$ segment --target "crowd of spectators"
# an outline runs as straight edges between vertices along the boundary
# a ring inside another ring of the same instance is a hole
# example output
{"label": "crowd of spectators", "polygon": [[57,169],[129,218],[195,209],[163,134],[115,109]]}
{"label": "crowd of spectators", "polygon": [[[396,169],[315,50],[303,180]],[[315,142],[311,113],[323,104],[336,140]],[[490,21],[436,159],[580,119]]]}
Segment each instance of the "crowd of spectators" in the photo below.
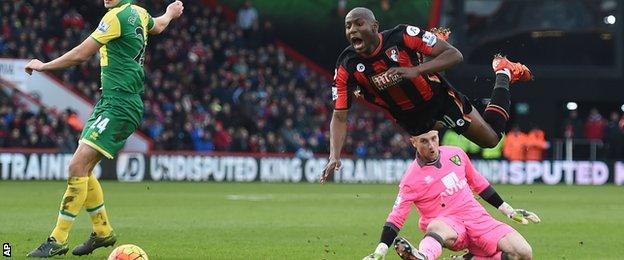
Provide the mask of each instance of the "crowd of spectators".
{"label": "crowd of spectators", "polygon": [[[580,117],[577,110],[571,110],[561,123],[561,132],[548,138],[545,132],[536,125],[525,126],[513,125],[496,148],[483,149],[466,138],[448,130],[443,132],[441,143],[445,145],[452,145],[460,147],[472,156],[470,158],[481,158],[492,159],[505,158],[509,160],[540,160],[554,156],[564,156],[561,154],[555,155],[556,145],[572,145],[575,159],[582,159],[594,156],[600,159],[621,159],[624,154],[624,114],[619,111],[611,110],[604,114],[596,108],[590,108],[586,116]],[[602,116],[609,114],[608,118]],[[591,151],[593,145],[595,150]]]}
{"label": "crowd of spectators", "polygon": [[82,125],[78,120],[76,115],[73,111],[68,110],[58,113],[41,107],[34,109],[30,108],[25,102],[20,101],[19,96],[12,93],[10,95],[0,90],[0,148],[14,147],[33,148],[45,148],[56,147],[62,152],[72,152],[75,150]]}
{"label": "crowd of spectators", "polygon": [[[209,151],[292,153],[303,156],[328,152],[328,133],[332,105],[329,80],[288,56],[276,44],[271,22],[260,18],[250,2],[246,2],[235,17],[228,17],[220,6],[210,8],[199,1],[188,0],[186,4],[185,14],[161,35],[150,37],[145,65],[146,77],[144,122],[139,129],[152,139],[156,150],[186,150]],[[105,11],[100,1],[77,1],[30,0],[26,1],[3,1],[0,5],[0,12],[4,14],[0,19],[0,57],[21,58],[37,58],[46,61],[56,58],[77,45],[91,33]],[[55,113],[44,108],[31,112],[12,95],[4,95],[0,101],[0,147],[54,147],[70,152],[75,148],[81,125],[71,111]],[[344,148],[345,152],[356,156],[411,157],[413,152],[397,128],[381,112],[358,108],[350,112],[349,131]],[[592,110],[587,120],[580,119],[574,110],[564,124],[563,137],[602,140],[610,157],[622,156],[624,133],[624,117],[617,112],[612,112],[608,120],[604,119],[597,110]],[[74,68],[54,73],[64,82],[73,87],[84,96],[94,101],[100,98],[99,60],[94,58]],[[166,6],[161,0],[137,1],[156,16],[162,13]]]}
{"label": "crowd of spectators", "polygon": [[[144,122],[139,129],[153,139],[155,150],[185,150],[247,152],[288,152],[304,155],[328,152],[328,133],[332,107],[330,83],[328,79],[309,69],[305,64],[294,61],[275,45],[275,38],[270,21],[263,21],[246,6],[238,16],[238,20],[227,17],[221,7],[209,8],[200,1],[185,1],[185,14],[161,35],[150,37],[145,63],[146,77]],[[100,1],[87,1],[80,4],[81,8],[74,8],[71,1],[31,0],[27,1],[5,1],[0,4],[0,9],[6,16],[1,17],[0,57],[37,58],[46,61],[58,57],[78,44],[91,33],[104,11]],[[383,114],[355,108],[351,114],[345,152],[356,156],[411,157],[412,152],[405,141]],[[55,72],[59,78],[91,100],[100,98],[99,61],[95,58],[71,69]],[[137,1],[155,16],[163,12],[166,6],[162,1]],[[56,132],[68,140],[75,140],[75,136],[64,132]],[[9,146],[22,146],[22,142],[11,142]],[[58,146],[52,142],[44,146]]]}
{"label": "crowd of spectators", "polygon": [[570,139],[586,139],[590,141],[597,142],[604,148],[606,157],[611,159],[620,158],[624,155],[624,115],[617,111],[610,111],[608,119],[603,116],[598,109],[592,107],[586,119],[579,118],[578,112],[575,110],[569,112],[568,117],[564,120],[562,132],[564,137]]}

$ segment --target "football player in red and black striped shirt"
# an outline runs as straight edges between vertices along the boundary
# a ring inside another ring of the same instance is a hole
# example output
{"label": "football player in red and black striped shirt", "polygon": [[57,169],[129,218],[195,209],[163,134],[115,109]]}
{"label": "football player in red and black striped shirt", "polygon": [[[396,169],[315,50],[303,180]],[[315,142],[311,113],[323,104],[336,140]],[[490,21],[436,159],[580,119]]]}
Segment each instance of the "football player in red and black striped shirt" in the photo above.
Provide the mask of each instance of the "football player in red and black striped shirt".
{"label": "football player in red and black striped shirt", "polygon": [[321,177],[322,182],[340,166],[340,154],[346,135],[347,114],[355,92],[359,93],[366,101],[382,108],[389,112],[399,125],[411,135],[416,136],[434,129],[444,127],[451,128],[482,147],[493,147],[498,144],[508,120],[510,103],[509,84],[518,81],[525,81],[533,78],[527,67],[519,63],[514,63],[499,55],[495,57],[492,63],[496,78],[490,101],[482,117],[465,96],[453,88],[445,78],[438,73],[462,62],[462,54],[454,47],[434,34],[414,26],[400,25],[379,33],[379,25],[370,9],[358,7],[350,11],[345,18],[345,29],[346,37],[350,44],[341,54],[338,59],[332,89],[332,96],[335,106],[330,126],[330,157]]}

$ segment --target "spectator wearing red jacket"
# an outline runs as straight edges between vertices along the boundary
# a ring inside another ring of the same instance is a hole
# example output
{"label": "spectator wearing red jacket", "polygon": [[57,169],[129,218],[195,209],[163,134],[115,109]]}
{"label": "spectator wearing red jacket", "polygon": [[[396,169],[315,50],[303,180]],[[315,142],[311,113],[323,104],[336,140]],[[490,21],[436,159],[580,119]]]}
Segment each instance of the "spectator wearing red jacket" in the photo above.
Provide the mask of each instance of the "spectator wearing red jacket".
{"label": "spectator wearing red jacket", "polygon": [[585,137],[592,140],[602,140],[604,135],[604,131],[605,121],[604,119],[596,108],[592,108],[588,117],[585,123]]}

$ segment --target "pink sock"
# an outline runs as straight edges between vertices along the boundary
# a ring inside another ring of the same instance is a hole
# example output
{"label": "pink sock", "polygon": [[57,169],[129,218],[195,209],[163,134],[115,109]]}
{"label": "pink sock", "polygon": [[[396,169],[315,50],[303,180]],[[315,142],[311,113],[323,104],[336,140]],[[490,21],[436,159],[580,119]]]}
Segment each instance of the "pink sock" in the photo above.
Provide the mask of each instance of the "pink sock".
{"label": "pink sock", "polygon": [[476,255],[471,259],[476,260],[501,260],[502,258],[502,251],[498,251],[497,253],[491,256],[486,257],[482,256],[476,256]]}
{"label": "pink sock", "polygon": [[423,254],[429,259],[433,260],[438,258],[441,255],[442,251],[442,245],[435,239],[429,236],[426,236],[425,238],[421,240],[418,251]]}

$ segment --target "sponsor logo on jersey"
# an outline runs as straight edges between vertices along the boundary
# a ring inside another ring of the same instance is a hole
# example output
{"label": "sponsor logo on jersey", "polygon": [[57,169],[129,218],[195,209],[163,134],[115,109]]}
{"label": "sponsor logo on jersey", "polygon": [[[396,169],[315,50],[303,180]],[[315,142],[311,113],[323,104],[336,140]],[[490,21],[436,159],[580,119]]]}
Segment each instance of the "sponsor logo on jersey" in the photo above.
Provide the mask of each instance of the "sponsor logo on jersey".
{"label": "sponsor logo on jersey", "polygon": [[372,76],[371,75],[371,79],[373,84],[376,88],[380,90],[384,90],[390,87],[394,86],[398,84],[402,81],[402,78],[398,75],[396,75],[388,76],[385,71]]}
{"label": "sponsor logo on jersey", "polygon": [[456,174],[455,172],[451,172],[441,179],[441,180],[446,188],[443,192],[440,193],[440,196],[443,197],[451,196],[465,188],[467,185],[467,181],[464,179],[460,180]]}
{"label": "sponsor logo on jersey", "polygon": [[101,21],[98,26],[97,29],[98,30],[102,32],[102,33],[106,33],[110,27],[110,24],[107,23],[103,21]]}
{"label": "sponsor logo on jersey", "polygon": [[132,25],[134,25],[137,19],[139,14],[138,13],[135,9],[131,9],[131,14],[128,19],[128,22]]}
{"label": "sponsor logo on jersey", "polygon": [[450,160],[452,162],[456,165],[459,166],[461,165],[461,160],[459,156],[457,155],[455,155],[451,157]]}
{"label": "sponsor logo on jersey", "polygon": [[393,46],[385,51],[386,56],[395,62],[398,62],[399,56],[398,48],[395,46]]}

